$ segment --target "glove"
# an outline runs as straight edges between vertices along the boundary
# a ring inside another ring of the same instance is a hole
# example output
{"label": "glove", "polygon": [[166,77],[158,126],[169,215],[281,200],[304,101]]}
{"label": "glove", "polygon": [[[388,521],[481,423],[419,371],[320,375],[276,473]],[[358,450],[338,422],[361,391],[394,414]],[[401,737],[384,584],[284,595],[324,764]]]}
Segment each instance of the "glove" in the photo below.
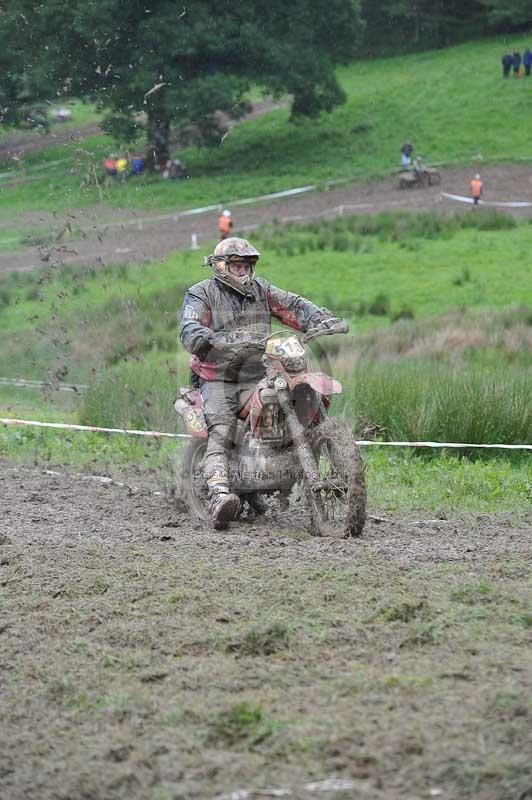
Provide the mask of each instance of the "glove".
{"label": "glove", "polygon": [[230,348],[235,345],[236,341],[235,335],[230,333],[222,332],[218,332],[213,334],[210,338],[210,343],[213,348],[220,350],[225,350]]}
{"label": "glove", "polygon": [[320,320],[319,326],[329,329],[334,327],[345,320],[331,316],[327,318]]}
{"label": "glove", "polygon": [[243,347],[256,347],[260,349],[261,345],[255,341],[251,335],[238,332],[233,333],[229,332],[218,332],[213,334],[210,339],[210,343],[213,348],[220,350],[238,350]]}

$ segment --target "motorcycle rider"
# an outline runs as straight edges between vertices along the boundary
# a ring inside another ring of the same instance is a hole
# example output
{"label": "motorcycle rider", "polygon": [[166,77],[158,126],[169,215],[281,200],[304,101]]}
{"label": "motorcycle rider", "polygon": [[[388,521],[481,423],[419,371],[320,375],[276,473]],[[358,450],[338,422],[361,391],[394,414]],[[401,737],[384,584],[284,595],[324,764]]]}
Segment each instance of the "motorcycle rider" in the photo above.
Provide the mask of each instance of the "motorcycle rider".
{"label": "motorcycle rider", "polygon": [[327,308],[320,308],[305,298],[275,287],[263,278],[255,277],[255,266],[260,254],[250,242],[242,238],[230,237],[218,243],[213,254],[205,258],[205,264],[212,267],[215,275],[194,285],[186,292],[181,313],[180,340],[191,356],[191,369],[199,378],[208,430],[208,441],[204,465],[208,489],[209,509],[216,529],[225,529],[240,512],[240,501],[238,496],[230,492],[228,470],[229,452],[239,413],[264,375],[264,370],[261,359],[262,349],[252,343],[269,336],[271,329],[271,316],[275,317],[288,327],[304,332],[319,325],[331,327],[339,322]]}

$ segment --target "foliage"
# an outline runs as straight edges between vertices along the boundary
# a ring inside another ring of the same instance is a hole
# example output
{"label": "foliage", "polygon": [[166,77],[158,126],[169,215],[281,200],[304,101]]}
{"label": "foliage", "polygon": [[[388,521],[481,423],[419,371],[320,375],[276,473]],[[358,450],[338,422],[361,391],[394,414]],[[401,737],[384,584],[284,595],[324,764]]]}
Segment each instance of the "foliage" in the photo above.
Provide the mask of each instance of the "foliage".
{"label": "foliage", "polygon": [[381,53],[396,52],[402,50],[426,50],[432,47],[445,46],[485,31],[488,25],[482,2],[475,0],[465,5],[458,0],[452,0],[442,3],[438,0],[384,0],[379,3],[363,0],[362,13],[366,26],[362,47],[362,52],[374,54],[376,50]]}
{"label": "foliage", "polygon": [[489,22],[495,27],[500,30],[514,30],[531,24],[532,20],[532,9],[528,0],[482,0],[482,3],[488,13]]}
{"label": "foliage", "polygon": [[[5,13],[14,40],[12,46],[25,55],[24,73],[49,75],[46,90],[54,83],[57,90],[95,98],[110,113],[106,128],[132,140],[145,123],[137,117],[145,113],[148,142],[156,162],[168,157],[170,125],[174,123],[182,132],[192,124],[196,126],[196,140],[212,144],[219,141],[220,126],[219,111],[233,118],[238,118],[246,111],[245,94],[255,84],[276,95],[287,92],[293,95],[293,115],[315,116],[322,111],[328,111],[345,99],[334,73],[335,64],[347,62],[353,55],[360,27],[357,4],[351,0],[297,0],[288,13],[283,2],[224,3],[202,0],[189,12],[163,0],[129,4],[126,10],[121,0],[38,4],[31,0],[11,0]],[[297,26],[288,22],[295,17]]]}
{"label": "foliage", "polygon": [[105,371],[100,381],[94,383],[85,397],[80,417],[82,424],[97,424],[108,427],[123,427],[137,429],[154,429],[172,432],[176,429],[177,416],[173,408],[173,401],[177,394],[177,383],[175,361],[163,357],[155,359],[125,361],[112,368]]}
{"label": "foliage", "polygon": [[378,3],[362,0],[361,13],[366,26],[360,52],[371,55],[396,53],[402,51],[426,50],[435,47],[444,47],[486,34],[493,30],[509,32],[529,26],[532,21],[532,11],[528,0],[477,0],[464,4],[458,0],[447,0],[444,4],[439,0],[384,0]]}

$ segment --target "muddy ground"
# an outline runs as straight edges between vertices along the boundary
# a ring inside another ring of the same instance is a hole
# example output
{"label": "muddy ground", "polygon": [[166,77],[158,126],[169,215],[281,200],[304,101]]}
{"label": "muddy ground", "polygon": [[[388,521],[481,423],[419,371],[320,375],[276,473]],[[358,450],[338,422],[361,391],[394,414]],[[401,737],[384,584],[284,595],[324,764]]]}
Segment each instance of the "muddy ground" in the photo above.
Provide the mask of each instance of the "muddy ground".
{"label": "muddy ground", "polygon": [[[2,250],[0,254],[0,271],[37,269],[45,263],[86,264],[134,262],[164,257],[172,250],[190,246],[194,233],[201,248],[217,236],[217,212],[209,212],[188,216],[157,214],[137,209],[115,209],[95,206],[84,210],[70,209],[68,219],[84,236],[54,249],[33,247],[13,252]],[[293,197],[233,208],[236,234],[250,235],[254,228],[268,223],[336,217],[339,213],[376,213],[387,210],[405,210],[410,211],[435,210],[444,213],[471,213],[471,207],[442,197],[441,191],[467,196],[472,169],[442,169],[442,184],[438,187],[399,190],[397,177],[379,181],[338,186],[327,190],[310,192]],[[532,201],[532,174],[529,167],[513,165],[498,165],[483,168],[482,175],[486,187],[485,196],[486,201]],[[531,217],[532,208],[498,209],[525,218]],[[42,226],[46,216],[45,211],[36,221],[34,213],[29,213],[28,223]],[[62,222],[49,216],[50,232],[59,230]],[[17,218],[17,226],[24,222],[23,214]]]}
{"label": "muddy ground", "polygon": [[155,489],[155,478],[136,474],[134,488],[2,463],[0,467],[0,793],[2,800],[173,800],[189,798],[317,797],[418,800],[426,797],[522,800],[532,797],[531,516],[472,515],[433,520],[425,511],[400,516],[375,510],[363,538],[354,542],[311,539],[295,516],[272,511],[260,524],[241,522],[228,533],[208,531]]}

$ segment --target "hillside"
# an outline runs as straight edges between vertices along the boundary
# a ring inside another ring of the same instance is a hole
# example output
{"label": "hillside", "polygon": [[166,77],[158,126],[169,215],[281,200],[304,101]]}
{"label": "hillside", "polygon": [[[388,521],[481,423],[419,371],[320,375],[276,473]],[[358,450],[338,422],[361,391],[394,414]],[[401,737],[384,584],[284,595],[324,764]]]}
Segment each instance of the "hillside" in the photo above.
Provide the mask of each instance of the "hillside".
{"label": "hillside", "polygon": [[30,183],[0,184],[0,219],[9,219],[13,213],[44,207],[49,211],[85,206],[99,201],[124,208],[178,209],[232,200],[328,180],[341,179],[364,179],[387,174],[398,166],[398,150],[406,138],[411,138],[417,151],[431,161],[459,164],[481,164],[529,159],[530,154],[526,131],[532,117],[529,99],[531,79],[503,81],[500,74],[500,53],[505,46],[523,45],[519,38],[509,42],[497,37],[447,49],[393,58],[359,61],[340,71],[341,82],[349,98],[346,104],[320,119],[289,123],[287,108],[276,109],[235,126],[218,149],[189,149],[180,154],[189,167],[190,180],[174,183],[152,178],[136,179],[125,185],[106,185],[100,172],[98,188],[90,176],[93,164],[99,171],[103,157],[117,146],[104,134],[95,134],[29,154],[23,160],[29,176],[34,168],[50,163],[49,169],[33,175]]}

